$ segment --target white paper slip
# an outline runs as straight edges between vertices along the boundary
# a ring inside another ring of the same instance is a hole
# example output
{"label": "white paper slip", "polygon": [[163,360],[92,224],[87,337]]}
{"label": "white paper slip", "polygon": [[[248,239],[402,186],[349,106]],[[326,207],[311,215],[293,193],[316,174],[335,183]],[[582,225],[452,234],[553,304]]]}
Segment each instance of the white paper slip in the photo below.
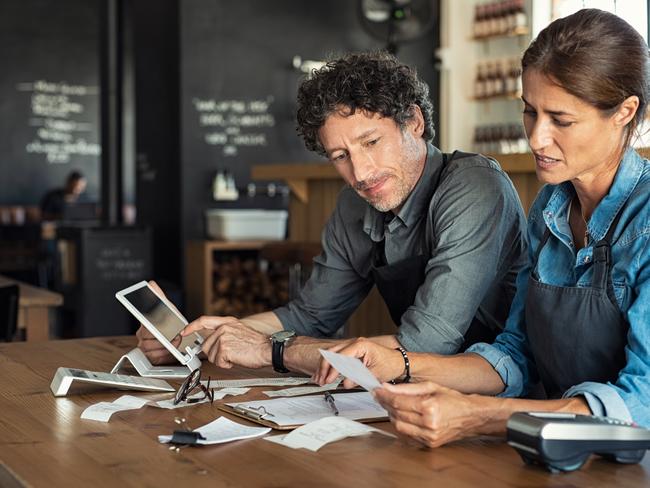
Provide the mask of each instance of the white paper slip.
{"label": "white paper slip", "polygon": [[371,391],[382,386],[379,382],[367,368],[359,359],[330,351],[319,349],[322,356],[340,373],[344,376],[362,387],[368,391]]}
{"label": "white paper slip", "polygon": [[331,416],[310,423],[300,427],[285,435],[266,437],[266,440],[295,449],[300,448],[304,448],[312,451],[316,451],[325,445],[349,437],[353,437],[365,435],[375,432],[394,438],[394,435],[384,431],[353,420],[338,416]]}
{"label": "white paper slip", "polygon": [[[233,403],[227,403],[226,406],[231,408],[235,413],[255,419],[268,421],[282,427],[301,425],[332,415],[332,408],[322,394],[303,397],[283,398]],[[332,397],[339,412],[339,416],[357,420],[382,419],[388,418],[388,413],[373,398],[369,392],[358,392],[356,393],[334,393]]]}
{"label": "white paper slip", "polygon": [[[216,444],[257,437],[265,434],[271,431],[271,428],[266,428],[246,426],[232,421],[224,417],[220,417],[215,420],[205,425],[194,430],[194,432],[199,432],[205,439],[197,439],[197,444],[206,445]],[[161,443],[170,443],[172,435],[161,435],[157,437]]]}
{"label": "white paper slip", "polygon": [[128,395],[124,395],[113,402],[101,402],[88,407],[81,413],[81,418],[84,419],[108,422],[113,414],[121,411],[137,409],[141,408],[149,402],[149,400]]}
{"label": "white paper slip", "polygon": [[289,397],[306,395],[328,391],[336,390],[343,378],[339,378],[334,382],[321,386],[304,386],[294,387],[278,390],[263,391],[264,394],[269,397]]}
{"label": "white paper slip", "polygon": [[[184,401],[174,406],[173,397],[162,400],[153,400],[149,398],[140,398],[129,395],[124,395],[112,402],[101,402],[87,407],[82,413],[81,418],[84,419],[108,422],[114,413],[127,410],[139,409],[145,406],[149,406],[166,409],[175,409],[198,405],[211,401],[207,397],[195,402],[191,403]],[[198,398],[204,394],[201,392],[190,396],[187,399],[193,399]],[[230,392],[226,392],[221,398],[229,394],[234,394]]]}
{"label": "white paper slip", "polygon": [[219,390],[213,390],[215,400],[223,399],[225,397],[229,395],[232,396],[237,396],[245,394],[250,390],[250,388],[232,387],[227,388],[223,388]]}
{"label": "white paper slip", "polygon": [[[210,388],[241,387],[268,386],[294,386],[307,384],[311,383],[311,379],[307,377],[287,377],[285,378],[277,377],[271,378],[259,378],[230,380],[210,380]],[[208,380],[202,380],[201,383],[205,386],[207,386]]]}

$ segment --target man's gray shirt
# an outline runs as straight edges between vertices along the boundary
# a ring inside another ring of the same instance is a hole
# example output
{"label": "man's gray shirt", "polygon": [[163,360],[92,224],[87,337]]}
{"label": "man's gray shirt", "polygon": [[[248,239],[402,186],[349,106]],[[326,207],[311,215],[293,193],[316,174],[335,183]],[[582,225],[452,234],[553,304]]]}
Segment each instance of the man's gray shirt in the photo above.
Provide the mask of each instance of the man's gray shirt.
{"label": "man's gray shirt", "polygon": [[414,302],[402,316],[396,338],[409,351],[449,354],[457,352],[474,317],[496,330],[503,328],[515,290],[515,277],[525,262],[526,238],[526,221],[517,193],[508,177],[494,160],[478,155],[452,159],[445,167],[442,152],[428,144],[428,154],[423,174],[397,215],[377,211],[348,186],[340,192],[335,209],[322,234],[323,253],[315,258],[313,272],[297,299],[274,311],[285,329],[309,336],[329,336],[338,330],[365,298],[374,284],[370,271],[373,260],[373,242],[384,240],[386,262],[390,265],[420,254],[427,254],[424,281],[417,291]]}

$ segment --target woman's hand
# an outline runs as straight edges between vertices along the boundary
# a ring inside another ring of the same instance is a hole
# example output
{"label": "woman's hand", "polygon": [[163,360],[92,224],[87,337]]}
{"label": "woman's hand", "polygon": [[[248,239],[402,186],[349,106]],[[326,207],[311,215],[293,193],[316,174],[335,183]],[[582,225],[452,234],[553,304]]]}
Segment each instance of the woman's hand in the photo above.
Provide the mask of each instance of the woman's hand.
{"label": "woman's hand", "polygon": [[374,398],[389,412],[391,421],[399,432],[415,439],[429,447],[438,447],[450,442],[481,433],[481,428],[485,423],[481,403],[495,399],[473,395],[467,395],[431,382],[395,385],[385,384],[373,391]]}
{"label": "woman's hand", "polygon": [[[381,381],[388,381],[398,377],[404,372],[404,361],[402,355],[399,351],[382,346],[370,340],[363,338],[359,339],[334,346],[327,350],[350,356],[359,358],[368,369]],[[321,385],[327,384],[333,382],[339,374],[325,359],[322,359],[318,369],[313,376],[313,381]],[[345,388],[351,388],[357,386],[351,381],[347,379],[343,383]]]}

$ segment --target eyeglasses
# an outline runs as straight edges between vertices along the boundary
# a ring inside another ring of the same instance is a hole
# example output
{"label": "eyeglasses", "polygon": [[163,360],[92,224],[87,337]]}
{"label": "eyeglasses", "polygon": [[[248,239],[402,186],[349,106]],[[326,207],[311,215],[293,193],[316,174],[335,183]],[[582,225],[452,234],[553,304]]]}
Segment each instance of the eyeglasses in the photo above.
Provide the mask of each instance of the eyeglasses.
{"label": "eyeglasses", "polygon": [[[176,405],[184,401],[188,403],[195,403],[203,401],[205,398],[209,398],[212,404],[214,400],[214,393],[210,388],[211,377],[208,377],[207,386],[204,386],[201,382],[201,372],[199,367],[190,373],[177,391],[172,404]],[[191,393],[198,388],[203,392],[203,396],[198,397],[194,396],[188,398],[191,394]]]}

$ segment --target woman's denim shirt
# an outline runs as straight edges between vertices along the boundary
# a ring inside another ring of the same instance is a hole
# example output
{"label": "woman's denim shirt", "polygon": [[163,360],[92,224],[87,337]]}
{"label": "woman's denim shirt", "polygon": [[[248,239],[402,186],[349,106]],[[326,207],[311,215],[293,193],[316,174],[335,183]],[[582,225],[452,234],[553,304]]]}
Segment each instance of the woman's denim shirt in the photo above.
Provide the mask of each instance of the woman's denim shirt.
{"label": "woman's denim shirt", "polygon": [[[627,363],[613,383],[585,382],[572,387],[564,393],[563,397],[584,396],[593,414],[633,421],[650,428],[650,244],[650,163],[632,149],[627,149],[609,192],[596,208],[588,224],[589,245],[576,253],[568,220],[569,204],[576,192],[568,181],[559,185],[546,185],[537,197],[530,211],[528,221],[529,254],[528,265],[517,276],[517,290],[505,328],[492,345],[479,343],[466,351],[480,355],[493,365],[506,386],[500,396],[512,397],[525,395],[538,380],[537,370],[529,348],[525,325],[525,302],[529,277],[533,261],[546,227],[550,228],[551,234],[539,257],[538,272],[541,281],[550,285],[587,287],[591,285],[593,272],[592,265],[594,244],[605,236],[620,209],[621,217],[612,237],[612,279],[617,302],[629,326],[625,351]],[[572,318],[566,317],[569,327]]]}

